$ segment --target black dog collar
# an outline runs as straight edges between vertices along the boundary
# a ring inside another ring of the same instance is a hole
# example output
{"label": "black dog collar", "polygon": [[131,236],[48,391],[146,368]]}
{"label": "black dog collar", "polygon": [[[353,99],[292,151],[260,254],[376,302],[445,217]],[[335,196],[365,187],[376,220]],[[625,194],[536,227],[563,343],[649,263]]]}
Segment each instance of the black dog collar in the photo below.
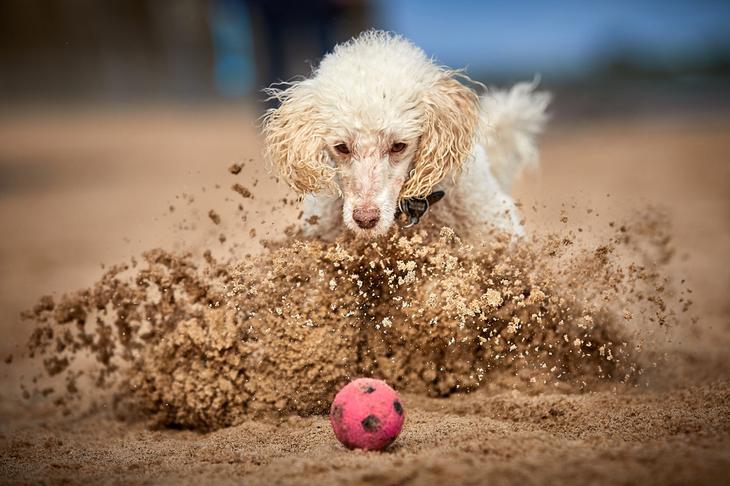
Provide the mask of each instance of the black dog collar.
{"label": "black dog collar", "polygon": [[407,224],[402,227],[408,228],[418,224],[421,218],[428,210],[431,206],[440,200],[445,196],[445,192],[441,190],[438,190],[431,193],[426,198],[411,198],[403,199],[399,202],[399,206],[396,212],[396,218],[399,214],[403,213],[407,216],[408,220]]}

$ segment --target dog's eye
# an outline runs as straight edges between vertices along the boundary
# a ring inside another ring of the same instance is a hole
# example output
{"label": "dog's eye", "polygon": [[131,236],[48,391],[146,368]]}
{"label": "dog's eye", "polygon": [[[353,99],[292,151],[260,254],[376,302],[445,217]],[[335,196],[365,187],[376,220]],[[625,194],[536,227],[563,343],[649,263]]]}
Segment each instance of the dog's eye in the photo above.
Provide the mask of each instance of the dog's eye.
{"label": "dog's eye", "polygon": [[345,143],[341,143],[334,146],[335,150],[341,154],[346,155],[350,154],[350,150],[349,149]]}
{"label": "dog's eye", "polygon": [[401,142],[397,142],[399,143],[394,143],[391,147],[391,152],[394,153],[399,153],[403,151],[406,147],[406,144]]}

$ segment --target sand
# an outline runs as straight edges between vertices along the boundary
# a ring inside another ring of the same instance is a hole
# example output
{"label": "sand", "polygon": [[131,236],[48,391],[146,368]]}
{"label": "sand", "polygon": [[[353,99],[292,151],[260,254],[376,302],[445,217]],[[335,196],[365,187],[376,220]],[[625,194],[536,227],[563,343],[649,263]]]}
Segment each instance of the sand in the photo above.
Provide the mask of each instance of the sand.
{"label": "sand", "polygon": [[[54,393],[45,393],[45,376],[32,383],[43,366],[25,357],[25,341],[34,326],[3,323],[3,332],[20,342],[3,350],[14,356],[3,378],[0,476],[4,481],[107,482],[355,482],[574,483],[721,483],[730,471],[730,415],[727,355],[728,344],[727,267],[722,265],[730,235],[726,184],[727,124],[685,121],[672,126],[652,123],[584,129],[562,127],[547,138],[542,177],[529,179],[519,189],[528,225],[539,238],[514,248],[495,235],[489,244],[470,246],[445,230],[424,227],[425,233],[398,234],[374,247],[344,240],[337,245],[293,242],[283,235],[299,211],[291,201],[271,194],[273,181],[246,173],[255,160],[228,174],[229,159],[210,172],[208,189],[189,189],[164,217],[175,239],[187,234],[192,254],[166,241],[143,258],[135,248],[104,261],[130,265],[89,271],[86,278],[57,285],[53,310],[46,299],[35,313],[51,329],[73,328],[91,316],[84,332],[52,340],[41,358],[52,374],[66,367]],[[334,439],[324,413],[336,388],[353,376],[383,376],[402,392],[407,416],[404,433],[385,454],[345,451]],[[5,255],[30,253],[17,237],[3,244]],[[263,240],[279,234],[279,244],[265,246],[246,240],[257,227]],[[15,310],[30,309],[47,287],[14,304]],[[100,309],[106,309],[107,328],[95,321]],[[631,169],[639,159],[647,168],[635,177]],[[662,205],[662,210],[635,211],[650,203]],[[170,290],[168,294],[150,290],[150,281]],[[30,399],[21,398],[17,385],[23,384]],[[16,141],[13,150],[33,152]],[[48,334],[36,332],[36,344]]]}

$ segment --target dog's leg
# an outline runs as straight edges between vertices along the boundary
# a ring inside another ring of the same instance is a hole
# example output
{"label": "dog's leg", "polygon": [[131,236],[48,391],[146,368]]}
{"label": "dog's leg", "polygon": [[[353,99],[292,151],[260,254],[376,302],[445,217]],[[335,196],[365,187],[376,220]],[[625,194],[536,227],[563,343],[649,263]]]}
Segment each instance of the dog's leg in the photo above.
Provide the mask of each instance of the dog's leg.
{"label": "dog's leg", "polygon": [[512,197],[506,193],[502,186],[491,170],[488,156],[481,145],[477,145],[475,149],[471,160],[457,178],[455,186],[451,193],[457,195],[460,199],[459,203],[466,215],[462,216],[474,232],[479,232],[494,229],[504,231],[515,236],[524,236],[524,231],[520,214]]}
{"label": "dog's leg", "polygon": [[332,239],[342,230],[342,199],[336,196],[313,194],[308,194],[304,196],[303,205],[303,210],[301,231],[307,237],[318,237],[326,239]]}

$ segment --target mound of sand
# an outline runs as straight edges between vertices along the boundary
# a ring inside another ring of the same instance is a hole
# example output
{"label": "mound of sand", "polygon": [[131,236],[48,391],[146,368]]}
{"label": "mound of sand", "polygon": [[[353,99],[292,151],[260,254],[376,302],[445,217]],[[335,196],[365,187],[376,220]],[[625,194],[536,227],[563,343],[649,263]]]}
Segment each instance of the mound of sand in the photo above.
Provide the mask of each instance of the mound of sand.
{"label": "mound of sand", "polygon": [[[366,241],[345,238],[333,243],[291,238],[243,261],[216,261],[207,251],[201,259],[158,249],[145,253],[142,261],[110,268],[95,286],[54,300],[46,296],[25,316],[39,323],[30,342],[30,354],[42,358],[47,375],[65,375],[64,390],[38,387],[30,392],[53,395],[59,405],[66,406],[78,397],[77,377],[85,373],[95,387],[114,391],[118,411],[140,413],[160,424],[207,430],[241,423],[254,414],[291,413],[306,415],[326,412],[337,388],[357,376],[379,376],[398,389],[437,397],[484,387],[571,391],[594,390],[606,384],[635,383],[650,358],[628,323],[638,313],[645,323],[665,324],[674,316],[665,301],[666,287],[654,262],[664,261],[669,240],[657,236],[658,225],[644,225],[614,227],[612,236],[602,245],[582,244],[573,232],[515,241],[494,232],[477,246],[462,242],[449,228],[423,228],[417,232],[395,232],[384,240]],[[96,360],[96,367],[79,369],[73,360],[90,353]]]}

